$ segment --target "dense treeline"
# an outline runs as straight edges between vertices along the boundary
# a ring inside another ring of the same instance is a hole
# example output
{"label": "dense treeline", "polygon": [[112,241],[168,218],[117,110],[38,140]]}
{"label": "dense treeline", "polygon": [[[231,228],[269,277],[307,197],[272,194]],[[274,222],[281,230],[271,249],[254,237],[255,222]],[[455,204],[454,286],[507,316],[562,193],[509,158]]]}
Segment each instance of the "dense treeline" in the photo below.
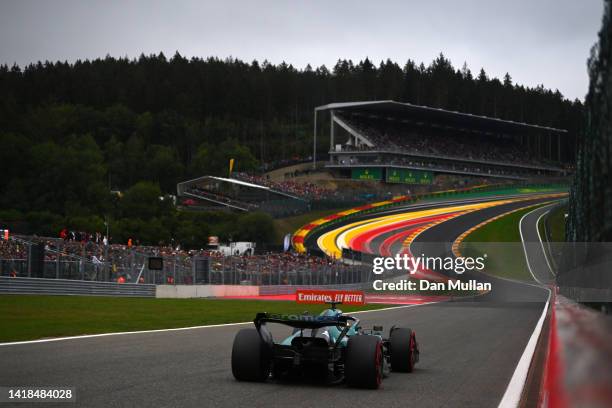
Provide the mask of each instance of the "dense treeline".
{"label": "dense treeline", "polygon": [[[177,53],[169,60],[162,54],[141,57],[135,60],[107,58],[90,61],[39,63],[22,68],[0,65],[0,162],[3,168],[0,183],[0,209],[13,209],[24,215],[43,211],[72,219],[89,215],[122,217],[108,190],[126,190],[140,181],[149,181],[160,187],[162,193],[172,193],[178,180],[207,173],[225,174],[229,157],[236,158],[236,170],[254,170],[262,163],[311,155],[312,112],[315,106],[336,101],[389,99],[568,129],[575,134],[579,125],[582,107],[580,101],[567,101],[558,91],[514,85],[508,73],[502,80],[488,77],[484,70],[475,75],[465,66],[458,70],[442,54],[427,66],[409,60],[403,67],[388,59],[377,66],[367,59],[358,63],[341,60],[330,70],[324,66],[299,70],[288,64],[248,63],[236,59],[198,58],[186,59]],[[319,147],[324,151],[326,146],[324,137]]]}
{"label": "dense treeline", "polygon": [[580,139],[575,180],[571,192],[566,240],[578,242],[612,242],[612,68],[612,1],[607,0],[598,43],[593,49],[588,65],[590,81],[589,90],[585,103],[585,126],[584,137]]}

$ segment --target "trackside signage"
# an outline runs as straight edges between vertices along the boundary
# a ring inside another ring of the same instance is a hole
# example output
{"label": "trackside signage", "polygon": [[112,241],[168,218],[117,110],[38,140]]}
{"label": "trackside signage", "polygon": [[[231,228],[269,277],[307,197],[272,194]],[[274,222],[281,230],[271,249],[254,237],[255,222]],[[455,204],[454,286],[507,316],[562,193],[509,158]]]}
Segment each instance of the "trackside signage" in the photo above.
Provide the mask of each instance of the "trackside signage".
{"label": "trackside signage", "polygon": [[296,302],[306,304],[319,304],[333,302],[341,302],[342,304],[355,305],[361,305],[365,304],[365,297],[363,291],[351,291],[329,290],[296,290]]}

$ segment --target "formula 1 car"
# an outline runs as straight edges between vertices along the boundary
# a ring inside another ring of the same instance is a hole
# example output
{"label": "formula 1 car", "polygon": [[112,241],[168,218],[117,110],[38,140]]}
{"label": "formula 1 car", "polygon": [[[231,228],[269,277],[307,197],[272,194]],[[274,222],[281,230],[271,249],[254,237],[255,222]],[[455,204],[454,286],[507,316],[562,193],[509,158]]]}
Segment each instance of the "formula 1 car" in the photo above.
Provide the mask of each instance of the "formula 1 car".
{"label": "formula 1 car", "polygon": [[[331,308],[325,310],[317,316],[307,314],[291,315],[258,313],[254,320],[255,328],[239,330],[234,340],[231,360],[233,376],[240,381],[266,381],[269,377],[280,379],[286,376],[302,376],[309,375],[318,378],[324,378],[331,383],[346,382],[349,386],[363,388],[377,389],[381,384],[383,377],[388,376],[390,371],[399,372],[411,372],[419,358],[419,350],[414,331],[408,328],[391,327],[388,339],[383,337],[383,328],[377,325],[368,330],[362,328],[357,318],[344,314],[336,307],[337,303],[331,303]],[[279,323],[293,328],[293,334],[279,343],[274,341],[266,323]]]}

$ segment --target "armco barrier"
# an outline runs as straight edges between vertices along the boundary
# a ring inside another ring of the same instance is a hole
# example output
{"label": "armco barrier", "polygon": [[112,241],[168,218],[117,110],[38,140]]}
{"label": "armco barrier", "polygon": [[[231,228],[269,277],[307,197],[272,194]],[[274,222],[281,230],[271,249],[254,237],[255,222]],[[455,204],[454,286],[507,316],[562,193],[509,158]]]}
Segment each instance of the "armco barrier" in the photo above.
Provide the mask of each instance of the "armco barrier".
{"label": "armco barrier", "polygon": [[147,284],[132,284],[128,283],[122,284],[110,282],[103,282],[75,280],[32,278],[18,277],[13,278],[12,277],[0,277],[0,294],[33,294],[56,295],[84,295],[138,297],[155,297],[155,285]]}

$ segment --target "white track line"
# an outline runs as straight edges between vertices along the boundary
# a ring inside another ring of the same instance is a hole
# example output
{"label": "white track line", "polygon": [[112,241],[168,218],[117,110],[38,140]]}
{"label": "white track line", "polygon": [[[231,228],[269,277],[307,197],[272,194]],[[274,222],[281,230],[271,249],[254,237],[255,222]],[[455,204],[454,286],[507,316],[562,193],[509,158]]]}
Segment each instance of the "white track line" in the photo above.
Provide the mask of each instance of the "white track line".
{"label": "white track line", "polygon": [[0,343],[0,347],[3,346],[22,345],[31,344],[53,342],[69,340],[76,340],[110,336],[127,335],[140,334],[155,333],[190,330],[208,328],[231,326],[242,325],[252,323],[252,321],[248,322],[244,322],[210,325],[194,326],[177,328],[159,329],[138,331],[116,332],[95,334],[53,338],[14,342]]}
{"label": "white track line", "polygon": [[548,298],[538,322],[517,365],[512,377],[504,394],[497,408],[513,408],[519,405],[531,363],[537,344],[548,309],[551,296],[551,292],[548,288]]}
{"label": "white track line", "polygon": [[[0,343],[0,347],[5,346],[26,345],[31,344],[46,343],[70,340],[77,340],[104,337],[124,335],[144,334],[191,330],[211,328],[235,326],[248,324],[252,324],[254,321],[246,321],[248,322],[227,323],[223,324],[205,325],[176,328],[147,330],[139,331],[117,332],[95,334],[53,338],[12,342]],[[417,304],[405,305],[376,309],[346,313],[349,314],[359,314],[383,311],[413,307],[438,303],[442,302],[440,301]]]}
{"label": "white track line", "polygon": [[522,216],[519,222],[519,231],[526,261],[528,268],[528,269],[532,276],[535,281],[541,285],[544,286],[542,282],[537,278],[533,272],[531,265],[529,261],[529,257],[527,251],[526,244],[523,236],[522,227],[524,219],[530,214],[534,212],[539,210],[541,207],[539,207],[527,213]]}
{"label": "white track line", "polygon": [[[518,407],[519,405],[531,363],[543,325],[548,309],[551,296],[551,290],[547,288],[542,287],[548,291],[548,297],[540,317],[523,353],[518,363],[506,390],[497,408],[511,408]],[[532,276],[540,285],[544,286],[536,277],[531,267],[522,232],[522,224],[525,217],[529,214],[543,208],[540,207],[525,214],[521,219],[519,223],[519,229],[527,263],[528,268]]]}
{"label": "white track line", "polygon": [[[552,207],[552,205],[548,209],[539,216],[536,222],[536,229],[538,236],[538,238],[542,247],[543,254],[547,264],[552,276],[555,276],[556,274],[550,263],[549,258],[542,239],[540,231],[539,226],[541,220],[545,215],[549,214]],[[550,251],[550,244],[547,240],[549,249]],[[552,254],[551,251],[550,254]]]}

